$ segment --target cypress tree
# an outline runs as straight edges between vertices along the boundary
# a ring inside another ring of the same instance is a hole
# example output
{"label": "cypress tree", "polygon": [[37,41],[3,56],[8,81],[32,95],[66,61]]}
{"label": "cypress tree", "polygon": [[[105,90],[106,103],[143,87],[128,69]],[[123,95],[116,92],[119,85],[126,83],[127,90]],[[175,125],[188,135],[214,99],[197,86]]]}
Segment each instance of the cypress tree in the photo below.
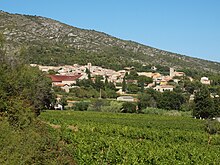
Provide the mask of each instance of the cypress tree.
{"label": "cypress tree", "polygon": [[127,87],[126,84],[125,77],[123,78],[122,87],[122,91],[125,92]]}

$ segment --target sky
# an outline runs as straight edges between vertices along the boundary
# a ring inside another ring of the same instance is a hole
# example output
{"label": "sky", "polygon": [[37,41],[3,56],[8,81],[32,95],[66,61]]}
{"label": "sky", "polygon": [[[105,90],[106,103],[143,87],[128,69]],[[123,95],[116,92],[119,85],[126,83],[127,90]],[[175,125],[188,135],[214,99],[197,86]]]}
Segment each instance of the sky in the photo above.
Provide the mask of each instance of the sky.
{"label": "sky", "polygon": [[172,52],[199,58],[220,62],[220,0],[61,0],[0,0],[0,10],[6,11],[6,12],[41,16],[51,18],[59,21],[79,28],[95,30],[106,33],[115,37],[126,40],[131,40],[146,45]]}

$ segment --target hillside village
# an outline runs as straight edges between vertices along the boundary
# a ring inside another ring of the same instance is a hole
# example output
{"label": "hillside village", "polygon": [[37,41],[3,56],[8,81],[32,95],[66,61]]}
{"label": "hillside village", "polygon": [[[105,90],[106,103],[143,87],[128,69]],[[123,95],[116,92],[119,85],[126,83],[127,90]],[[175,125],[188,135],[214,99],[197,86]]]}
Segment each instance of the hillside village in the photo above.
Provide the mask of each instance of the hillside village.
{"label": "hillside village", "polygon": [[[53,72],[54,74],[47,75],[52,79],[52,85],[60,87],[68,93],[71,88],[76,88],[76,82],[81,80],[88,79],[88,71],[89,71],[92,81],[94,81],[97,76],[103,77],[101,81],[105,82],[106,80],[113,83],[116,87],[118,95],[130,95],[123,91],[122,88],[123,79],[125,78],[126,74],[129,75],[131,71],[135,69],[134,67],[126,67],[122,70],[117,71],[110,69],[103,68],[99,66],[93,66],[90,62],[86,65],[80,65],[76,64],[72,65],[56,66],[44,66],[35,64],[31,64],[32,67],[38,67],[42,71],[48,73]],[[187,77],[191,81],[193,81],[193,78],[186,76],[184,72],[177,72],[174,68],[170,68],[170,72],[169,75],[163,75],[157,72],[157,68],[154,66],[151,68],[152,72],[137,72],[138,76],[144,76],[152,79],[152,83],[144,83],[144,89],[151,88],[155,90],[160,92],[169,91],[173,91],[176,86],[181,80],[183,77]],[[200,81],[201,83],[209,86],[211,82],[208,77],[202,77]],[[118,100],[131,101],[135,100],[131,97],[126,96],[125,99],[119,97]],[[137,84],[137,80],[132,80],[126,79],[126,83],[130,83]],[[192,100],[194,99],[194,95],[191,95],[190,98]]]}

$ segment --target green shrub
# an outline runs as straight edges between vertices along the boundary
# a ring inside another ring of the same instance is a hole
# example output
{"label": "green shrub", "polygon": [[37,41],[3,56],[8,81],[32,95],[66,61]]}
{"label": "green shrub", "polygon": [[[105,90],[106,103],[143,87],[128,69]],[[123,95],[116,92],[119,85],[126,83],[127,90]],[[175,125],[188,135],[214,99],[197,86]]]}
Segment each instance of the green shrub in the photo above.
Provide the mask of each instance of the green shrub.
{"label": "green shrub", "polygon": [[115,101],[111,101],[109,106],[102,106],[101,111],[104,112],[110,112],[117,113],[121,112],[122,107],[122,103],[120,102]]}
{"label": "green shrub", "polygon": [[7,111],[8,121],[11,126],[21,129],[23,129],[31,124],[31,123],[34,118],[34,114],[31,106],[27,105],[23,100],[16,99],[12,99],[8,104]]}
{"label": "green shrub", "polygon": [[166,110],[155,108],[149,108],[151,107],[144,109],[143,108],[142,113],[147,114],[151,114],[162,115],[166,113],[168,111]]}
{"label": "green shrub", "polygon": [[88,109],[88,111],[97,111],[101,112],[103,110],[101,110],[103,106],[109,106],[110,105],[109,101],[101,99],[96,99],[93,101],[92,102],[89,106]]}
{"label": "green shrub", "polygon": [[122,112],[125,113],[133,113],[137,112],[137,105],[135,103],[129,102],[124,102],[122,105]]}
{"label": "green shrub", "polygon": [[87,102],[81,101],[83,102],[80,102],[76,103],[74,107],[73,106],[74,110],[81,111],[87,111],[88,107],[89,107],[89,103]]}
{"label": "green shrub", "polygon": [[68,164],[75,164],[73,159],[71,155],[68,150],[64,147],[65,143],[60,137],[59,132],[38,121],[32,122],[34,123],[23,129],[15,129],[5,120],[0,121],[0,122],[0,164],[8,164],[12,165],[17,164],[51,164],[55,165]]}
{"label": "green shrub", "polygon": [[208,134],[212,135],[213,134],[220,134],[220,123],[218,121],[214,120],[208,119],[205,124],[205,130]]}

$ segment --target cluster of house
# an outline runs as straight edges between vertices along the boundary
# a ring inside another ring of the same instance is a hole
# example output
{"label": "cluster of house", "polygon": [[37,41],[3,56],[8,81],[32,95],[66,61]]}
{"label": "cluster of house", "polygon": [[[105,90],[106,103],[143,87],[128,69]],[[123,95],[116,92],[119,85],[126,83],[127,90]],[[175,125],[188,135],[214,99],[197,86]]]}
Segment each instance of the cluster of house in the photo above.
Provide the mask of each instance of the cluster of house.
{"label": "cluster of house", "polygon": [[[86,72],[87,68],[90,71],[91,77],[103,76],[103,80],[107,79],[109,82],[113,82],[115,84],[122,84],[124,77],[127,73],[129,74],[133,67],[127,67],[122,70],[117,71],[110,69],[103,68],[99,66],[93,66],[90,62],[86,65],[81,65],[75,64],[72,66],[68,65],[62,66],[44,66],[35,64],[31,64],[32,67],[38,67],[41,71],[48,72],[52,71],[57,74],[50,75],[52,74],[47,75],[52,79],[52,85],[60,87],[69,93],[70,88],[74,88],[77,80],[88,79],[88,75]],[[162,92],[167,91],[173,91],[175,87],[174,85],[170,85],[170,81],[178,84],[180,80],[179,76],[180,77],[186,76],[184,72],[176,72],[174,68],[170,68],[170,74],[166,76],[160,74],[156,72],[157,68],[154,66],[151,68],[153,72],[136,72],[140,76],[144,76],[149,77],[153,79],[153,83],[147,84],[146,83],[145,88],[152,88],[157,91]],[[138,100],[130,95],[126,95],[122,91],[122,87],[115,87],[119,89],[118,92],[121,96],[117,97],[117,101],[134,102]],[[208,85],[212,84],[208,77],[202,77],[200,81],[203,84]],[[63,106],[59,102],[60,96],[57,97],[58,103],[53,108],[63,110]],[[67,100],[68,107],[72,107],[77,101],[71,100]],[[194,100],[194,96],[193,93],[190,97],[190,100]],[[190,77],[187,77],[192,81],[194,80]],[[138,82],[133,80],[132,83],[136,83]],[[220,122],[220,118],[216,119]],[[219,97],[217,94],[215,97]],[[126,81],[129,82],[129,80]]]}
{"label": "cluster of house", "polygon": [[[86,64],[88,65],[77,65],[79,64],[60,66],[44,66],[35,64],[31,64],[31,66],[36,67],[38,67],[41,71],[48,72],[51,70],[57,73],[53,75],[49,75],[52,81],[53,86],[58,86],[62,88],[68,93],[70,88],[74,88],[77,80],[88,79],[88,73],[87,75],[86,70],[90,70],[91,77],[102,76],[103,76],[103,80],[104,82],[106,78],[109,82],[113,82],[116,86],[116,84],[121,84],[126,73],[130,74],[128,73],[134,68],[132,67],[127,67],[122,70],[117,71],[110,69],[103,68],[99,66],[94,66],[90,63]],[[185,76],[185,72],[176,72],[174,68],[170,68],[170,74],[166,76],[162,75],[161,74],[156,72],[157,68],[153,66],[152,71],[154,72],[137,72],[139,76],[140,75],[152,78],[153,79],[153,83],[145,85],[145,88],[152,88],[157,91],[162,92],[167,91],[165,90],[173,91],[174,87],[174,85],[169,85],[171,80],[175,83],[177,83],[181,80],[177,77],[181,77]],[[210,84],[210,80],[206,77],[202,77],[201,79],[201,83],[209,85]],[[119,89],[118,93],[120,94],[124,94],[122,91],[121,87],[116,87]],[[193,79],[189,77],[191,81]],[[133,82],[136,83],[136,81]]]}
{"label": "cluster of house", "polygon": [[103,79],[108,78],[108,81],[116,83],[121,83],[126,72],[126,70],[121,70],[117,71],[110,69],[103,68],[99,66],[92,66],[91,62],[86,65],[81,65],[75,64],[71,66],[70,65],[60,66],[44,66],[35,64],[31,64],[31,66],[39,67],[40,70],[45,72],[49,72],[51,70],[55,71],[57,74],[55,75],[63,76],[63,79],[65,76],[69,76],[69,77],[73,76],[80,75],[79,79],[88,79],[88,74],[87,76],[86,69],[87,69],[90,71],[91,77],[99,76],[103,76],[105,78]]}

